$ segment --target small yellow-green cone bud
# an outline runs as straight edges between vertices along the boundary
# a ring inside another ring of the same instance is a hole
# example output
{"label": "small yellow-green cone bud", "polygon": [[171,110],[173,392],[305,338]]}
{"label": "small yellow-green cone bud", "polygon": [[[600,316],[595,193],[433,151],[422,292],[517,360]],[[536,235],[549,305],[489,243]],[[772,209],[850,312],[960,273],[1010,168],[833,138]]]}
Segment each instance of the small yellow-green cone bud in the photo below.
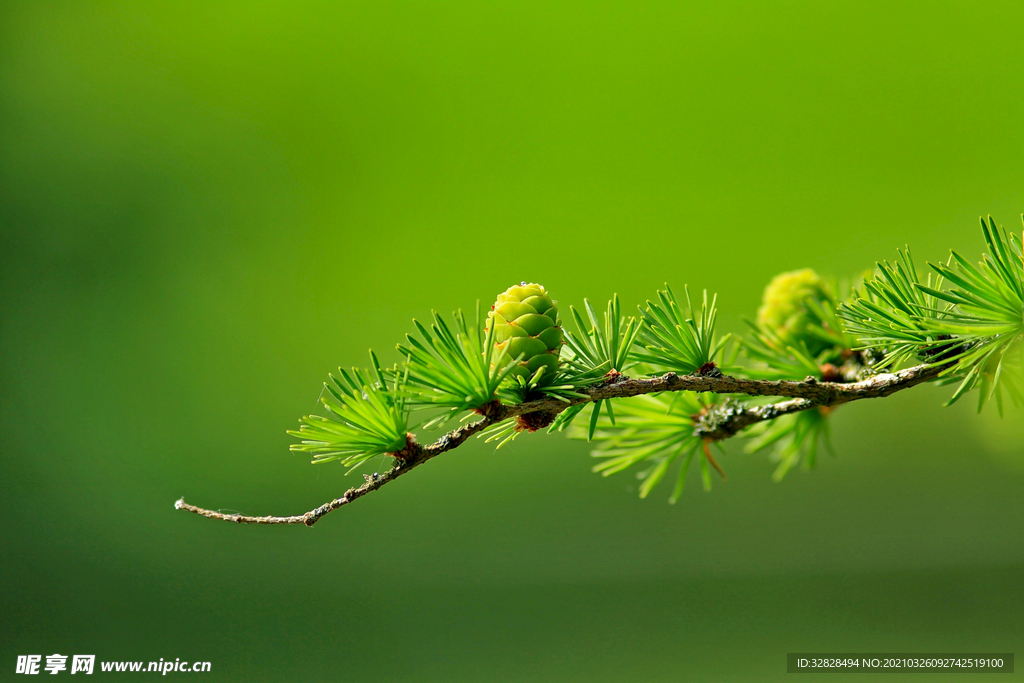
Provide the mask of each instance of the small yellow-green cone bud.
{"label": "small yellow-green cone bud", "polygon": [[814,323],[815,319],[807,308],[806,301],[811,298],[822,301],[830,298],[822,279],[812,268],[778,274],[773,278],[764,291],[762,303],[757,315],[757,324],[773,331],[786,343],[795,345],[802,341],[806,343],[811,353],[816,354],[825,348],[822,341],[807,334],[808,326]]}
{"label": "small yellow-green cone bud", "polygon": [[488,316],[488,328],[493,325],[495,349],[498,355],[506,351],[505,362],[510,362],[523,354],[516,367],[510,374],[529,380],[541,366],[545,368],[544,377],[552,377],[557,369],[560,350],[563,339],[558,317],[557,303],[551,299],[544,287],[538,284],[525,282],[511,287],[499,295]]}

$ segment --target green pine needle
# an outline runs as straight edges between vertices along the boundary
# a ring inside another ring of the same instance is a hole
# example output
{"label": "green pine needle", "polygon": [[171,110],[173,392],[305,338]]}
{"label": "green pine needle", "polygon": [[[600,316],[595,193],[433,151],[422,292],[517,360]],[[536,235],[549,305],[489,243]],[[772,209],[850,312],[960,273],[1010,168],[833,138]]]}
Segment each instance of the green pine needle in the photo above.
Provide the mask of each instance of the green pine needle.
{"label": "green pine needle", "polygon": [[853,301],[844,303],[839,314],[845,324],[847,331],[857,337],[859,347],[884,350],[884,356],[874,367],[877,371],[921,362],[937,356],[945,356],[962,342],[939,330],[939,321],[948,316],[952,307],[938,296],[944,283],[943,277],[927,274],[925,281],[921,280],[909,249],[898,250],[898,259],[892,266],[887,262],[878,263],[876,275],[864,283],[864,289]]}
{"label": "green pine needle", "polygon": [[881,263],[875,277],[865,285],[865,293],[840,311],[849,332],[858,336],[863,347],[884,350],[885,360],[877,367],[893,367],[921,361],[948,366],[941,374],[946,382],[957,380],[959,384],[947,405],[956,401],[971,389],[979,389],[979,411],[994,396],[1001,412],[1004,392],[1016,403],[1021,403],[1020,349],[1024,343],[1024,263],[1018,238],[1000,227],[990,218],[981,221],[982,234],[990,252],[975,265],[954,251],[946,264],[929,264],[938,277],[921,281],[908,250],[900,252],[900,260],[893,266]]}
{"label": "green pine needle", "polygon": [[290,445],[292,451],[312,454],[313,463],[341,460],[345,466],[351,468],[379,455],[398,452],[407,445],[407,426],[408,415],[404,395],[405,375],[400,375],[393,369],[390,373],[393,379],[388,379],[375,354],[371,351],[372,370],[363,371],[354,368],[349,372],[339,368],[339,377],[329,376],[331,381],[325,384],[326,393],[321,396],[321,401],[327,412],[326,417],[312,415],[301,418],[300,430],[287,432],[302,439],[302,443]]}
{"label": "green pine needle", "polygon": [[650,364],[655,372],[673,371],[683,375],[692,374],[715,360],[727,341],[729,335],[715,342],[715,324],[717,315],[714,296],[709,304],[706,290],[704,290],[701,308],[696,316],[687,288],[684,288],[687,310],[685,316],[670,287],[666,283],[666,289],[658,292],[658,300],[654,302],[648,301],[646,309],[641,309],[641,329],[639,333],[640,343],[645,350],[634,350],[633,360]]}
{"label": "green pine needle", "polygon": [[477,409],[497,399],[499,388],[515,367],[515,363],[504,363],[505,353],[496,351],[493,342],[493,330],[485,332],[479,302],[477,302],[475,324],[469,325],[461,309],[453,314],[454,322],[452,326],[437,313],[433,313],[433,324],[428,328],[414,320],[419,336],[406,335],[406,344],[397,346],[405,359],[407,401],[412,408],[447,408],[447,412],[431,422],[431,426],[447,421],[463,411]]}
{"label": "green pine needle", "polygon": [[603,368],[591,368],[566,355],[563,346],[563,354],[557,371],[552,375],[547,375],[547,369],[542,367],[537,370],[532,377],[525,381],[521,376],[512,375],[499,388],[498,397],[505,405],[514,405],[548,396],[569,404],[574,399],[588,396],[579,390],[601,382],[604,375]]}
{"label": "green pine needle", "polygon": [[[640,465],[648,465],[636,475],[641,479],[639,493],[641,498],[646,498],[654,488],[666,478],[676,464],[675,484],[669,501],[674,504],[681,495],[690,463],[697,454],[701,454],[702,467],[707,467],[703,439],[694,433],[695,424],[694,416],[701,414],[716,397],[711,395],[699,395],[692,392],[674,392],[670,394],[643,395],[624,400],[611,400],[604,403],[615,403],[617,416],[613,424],[610,414],[597,413],[596,428],[591,436],[590,430],[575,425],[568,434],[573,438],[591,438],[598,444],[591,453],[593,457],[603,459],[592,470],[606,476]],[[710,488],[710,477],[704,479],[704,489]]]}
{"label": "green pine needle", "polygon": [[589,326],[574,307],[569,308],[578,332],[565,331],[566,344],[572,352],[572,356],[582,365],[594,369],[603,369],[606,373],[612,371],[625,372],[634,364],[629,361],[630,353],[640,329],[636,319],[622,317],[618,294],[609,301],[602,325],[588,299],[584,299],[584,305],[589,321]]}
{"label": "green pine needle", "polygon": [[518,437],[524,430],[519,429],[516,418],[512,417],[497,423],[487,428],[477,435],[477,438],[483,438],[487,444],[498,440],[495,450],[498,450]]}
{"label": "green pine needle", "polygon": [[823,443],[831,451],[829,436],[829,410],[821,408],[813,408],[798,413],[782,416],[769,422],[761,423],[747,430],[746,435],[753,437],[745,448],[746,452],[755,453],[772,446],[773,458],[778,464],[773,476],[774,481],[779,481],[796,465],[802,463],[804,469],[809,470],[815,468],[819,443]]}
{"label": "green pine needle", "polygon": [[[584,305],[589,321],[589,325],[574,307],[569,308],[578,332],[565,331],[566,351],[564,360],[570,368],[576,368],[583,376],[600,379],[612,371],[625,372],[636,364],[629,359],[641,327],[634,317],[624,318],[621,314],[621,306],[616,293],[609,302],[602,324],[589,301],[584,298]],[[549,428],[549,432],[564,430],[583,409],[585,405],[578,405],[563,411]],[[595,401],[592,408],[589,433],[592,438],[601,409],[605,406],[610,420],[615,423],[610,401]]]}
{"label": "green pine needle", "polygon": [[762,327],[751,321],[747,321],[752,330],[750,339],[741,339],[740,344],[745,355],[755,362],[755,366],[745,369],[742,374],[752,378],[776,380],[784,379],[798,381],[810,376],[821,379],[820,363],[812,356],[803,340],[797,345],[787,344],[775,330]]}

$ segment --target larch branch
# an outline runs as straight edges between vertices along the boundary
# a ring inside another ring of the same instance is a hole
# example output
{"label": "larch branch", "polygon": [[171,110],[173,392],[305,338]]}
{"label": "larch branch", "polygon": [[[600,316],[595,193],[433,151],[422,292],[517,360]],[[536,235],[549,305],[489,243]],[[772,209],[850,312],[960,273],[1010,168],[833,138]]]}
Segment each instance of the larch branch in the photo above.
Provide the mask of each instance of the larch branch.
{"label": "larch branch", "polygon": [[470,437],[507,418],[543,411],[555,415],[572,406],[600,400],[671,391],[688,391],[766,397],[783,397],[791,400],[757,406],[727,403],[720,413],[712,411],[697,424],[697,433],[711,441],[726,440],[752,424],[816,407],[831,407],[861,399],[883,397],[937,378],[944,366],[924,364],[893,373],[878,374],[862,381],[850,383],[820,382],[811,376],[803,381],[782,381],[750,379],[722,376],[679,375],[671,372],[658,377],[634,378],[616,374],[599,385],[580,390],[583,396],[564,401],[549,397],[516,405],[505,405],[495,402],[480,409],[482,417],[445,434],[434,443],[426,446],[418,444],[412,434],[408,434],[406,447],[392,455],[397,463],[382,475],[365,476],[365,484],[348,490],[341,496],[301,515],[277,517],[228,514],[191,505],[180,499],[174,504],[176,508],[214,519],[245,524],[301,524],[312,526],[322,517],[383,486],[440,454],[458,447]]}

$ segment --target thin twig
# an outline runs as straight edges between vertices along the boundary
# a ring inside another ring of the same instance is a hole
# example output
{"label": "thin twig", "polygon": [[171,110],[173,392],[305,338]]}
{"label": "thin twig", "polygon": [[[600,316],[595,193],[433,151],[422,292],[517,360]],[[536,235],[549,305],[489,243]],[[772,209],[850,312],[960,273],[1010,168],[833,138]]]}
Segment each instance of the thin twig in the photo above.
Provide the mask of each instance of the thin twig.
{"label": "thin twig", "polygon": [[568,401],[546,398],[508,407],[496,402],[482,408],[483,417],[447,433],[431,445],[421,446],[409,433],[406,447],[393,454],[396,464],[383,474],[368,477],[362,486],[351,488],[340,497],[301,515],[280,517],[227,514],[194,506],[179,498],[174,507],[210,518],[245,524],[301,524],[312,526],[325,515],[383,486],[440,454],[458,447],[471,436],[507,418],[542,411],[555,415],[571,406],[600,400],[671,391],[688,391],[791,398],[791,400],[753,407],[734,405],[718,416],[713,412],[703,418],[696,432],[708,441],[719,441],[730,437],[752,424],[815,407],[830,407],[861,399],[882,397],[936,378],[943,368],[935,365],[919,365],[894,373],[880,374],[859,382],[851,383],[820,382],[810,377],[801,382],[758,380],[722,376],[716,377],[692,375],[682,376],[673,373],[651,378],[629,378],[623,375],[612,376],[604,384],[580,390],[585,395]]}
{"label": "thin twig", "polygon": [[937,378],[945,366],[939,365],[920,365],[893,373],[879,374],[860,382],[845,384],[817,383],[818,387],[827,385],[831,387],[831,393],[828,399],[797,398],[787,401],[751,407],[745,406],[724,407],[725,414],[716,420],[714,413],[701,419],[696,431],[702,437],[716,441],[727,439],[753,424],[816,407],[829,408],[860,399],[885,397],[894,393]]}

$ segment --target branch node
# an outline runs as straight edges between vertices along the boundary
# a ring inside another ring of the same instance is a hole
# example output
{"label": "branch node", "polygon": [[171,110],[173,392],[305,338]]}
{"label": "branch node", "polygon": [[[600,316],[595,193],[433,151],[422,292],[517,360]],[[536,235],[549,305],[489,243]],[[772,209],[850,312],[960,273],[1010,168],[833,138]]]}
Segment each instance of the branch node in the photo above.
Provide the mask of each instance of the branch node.
{"label": "branch node", "polygon": [[400,462],[414,459],[422,450],[417,442],[413,433],[409,432],[406,436],[406,445],[398,451],[388,454]]}
{"label": "branch node", "polygon": [[515,418],[517,431],[525,431],[534,432],[540,429],[548,427],[554,421],[558,414],[557,412],[542,410],[544,411],[535,411],[519,415]]}
{"label": "branch node", "polygon": [[719,378],[723,377],[723,373],[713,361],[704,364],[693,374],[700,377]]}
{"label": "branch node", "polygon": [[482,416],[487,417],[497,414],[502,410],[503,406],[499,400],[496,399],[492,401],[474,409],[474,412]]}

